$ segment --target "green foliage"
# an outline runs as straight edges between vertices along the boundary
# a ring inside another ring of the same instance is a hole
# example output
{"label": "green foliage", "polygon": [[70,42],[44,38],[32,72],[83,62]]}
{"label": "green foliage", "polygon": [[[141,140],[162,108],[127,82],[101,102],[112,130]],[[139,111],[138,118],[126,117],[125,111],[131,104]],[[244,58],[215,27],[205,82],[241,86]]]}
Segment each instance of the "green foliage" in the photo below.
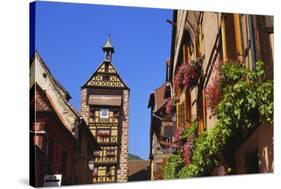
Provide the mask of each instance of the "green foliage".
{"label": "green foliage", "polygon": [[195,134],[196,128],[197,126],[195,122],[192,122],[190,128],[186,129],[188,128],[184,128],[181,133],[180,135],[180,139],[182,140],[185,140],[191,137]]}
{"label": "green foliage", "polygon": [[[256,126],[262,123],[273,123],[273,81],[264,80],[264,63],[260,61],[256,63],[256,71],[247,70],[243,65],[231,62],[222,65],[220,72],[223,79],[221,83],[223,94],[223,98],[219,103],[216,109],[217,122],[215,127],[199,135],[195,140],[193,146],[192,159],[191,163],[183,167],[176,173],[170,174],[168,178],[182,178],[209,175],[215,166],[217,166],[224,149],[226,145],[233,144],[233,137],[236,136],[235,141],[239,135],[241,140]],[[191,131],[186,131],[186,136],[189,136]]]}
{"label": "green foliage", "polygon": [[183,160],[180,153],[178,152],[175,153],[170,155],[167,159],[164,165],[164,178],[167,179],[171,179],[176,178],[176,174],[179,170],[179,169],[183,167]]}
{"label": "green foliage", "polygon": [[258,86],[256,91],[257,95],[257,99],[259,103],[259,107],[260,119],[261,122],[266,121],[272,123],[273,123],[273,83],[272,81],[268,81],[264,83],[263,83],[259,86]]}
{"label": "green foliage", "polygon": [[142,160],[139,156],[129,153],[128,154],[128,160]]}

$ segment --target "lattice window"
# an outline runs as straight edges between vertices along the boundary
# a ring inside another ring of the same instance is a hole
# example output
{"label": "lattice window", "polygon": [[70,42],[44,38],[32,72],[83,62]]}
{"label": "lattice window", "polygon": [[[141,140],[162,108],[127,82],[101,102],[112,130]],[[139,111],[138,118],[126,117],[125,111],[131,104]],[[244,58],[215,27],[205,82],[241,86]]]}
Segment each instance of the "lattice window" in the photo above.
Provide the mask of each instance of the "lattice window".
{"label": "lattice window", "polygon": [[97,169],[97,175],[96,173],[93,177],[93,182],[100,182],[98,183],[107,182],[115,182],[117,177],[116,178],[117,168],[116,170],[117,166],[115,165],[110,165],[106,166],[99,166],[95,169]]}
{"label": "lattice window", "polygon": [[[119,124],[122,122],[119,122],[121,109],[120,108],[104,108],[90,107],[90,109],[92,117],[89,118],[89,127],[93,135],[96,136],[97,140],[98,143],[105,144],[117,145],[119,141]],[[106,109],[107,114],[108,118],[101,118],[101,114],[103,110],[105,110]]]}
{"label": "lattice window", "polygon": [[[120,109],[116,108],[109,108],[111,109],[105,108],[96,108],[90,107],[89,122],[90,123],[107,123],[118,124],[119,120],[120,113]],[[105,117],[105,114],[102,112],[107,112]]]}
{"label": "lattice window", "polygon": [[118,150],[118,146],[103,146],[102,145],[101,150],[97,151],[94,152],[94,162],[97,164],[112,164],[117,163]]}

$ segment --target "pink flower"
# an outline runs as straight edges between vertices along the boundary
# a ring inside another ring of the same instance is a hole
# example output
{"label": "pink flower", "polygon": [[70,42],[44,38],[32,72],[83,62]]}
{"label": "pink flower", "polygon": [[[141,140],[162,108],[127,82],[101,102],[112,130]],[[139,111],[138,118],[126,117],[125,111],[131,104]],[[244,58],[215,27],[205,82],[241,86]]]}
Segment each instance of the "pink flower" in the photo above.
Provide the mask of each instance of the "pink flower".
{"label": "pink flower", "polygon": [[190,137],[190,140],[189,138],[183,146],[182,150],[182,154],[185,166],[186,164],[187,166],[190,162],[191,156],[192,144],[192,140]]}
{"label": "pink flower", "polygon": [[213,76],[210,83],[207,86],[205,90],[205,92],[207,104],[210,108],[213,115],[216,113],[216,108],[218,104],[222,99],[223,97],[222,90],[220,85],[221,79],[219,71],[218,72],[220,62],[219,61],[215,62],[213,69],[214,68]]}
{"label": "pink flower", "polygon": [[175,141],[180,141],[180,135],[182,131],[182,128],[177,128],[177,129],[174,134]]}
{"label": "pink flower", "polygon": [[183,89],[184,87],[191,88],[195,85],[196,85],[200,75],[202,66],[202,62],[199,60],[195,61],[190,62],[192,63],[186,63],[179,66],[181,67],[178,67],[175,77],[175,87],[178,88]]}
{"label": "pink flower", "polygon": [[185,64],[183,68],[183,84],[184,86],[188,86],[189,82],[188,72],[189,68],[188,64]]}
{"label": "pink flower", "polygon": [[170,98],[168,98],[168,101],[166,105],[166,109],[165,110],[167,114],[171,114],[171,111],[172,107],[171,109],[172,103]]}

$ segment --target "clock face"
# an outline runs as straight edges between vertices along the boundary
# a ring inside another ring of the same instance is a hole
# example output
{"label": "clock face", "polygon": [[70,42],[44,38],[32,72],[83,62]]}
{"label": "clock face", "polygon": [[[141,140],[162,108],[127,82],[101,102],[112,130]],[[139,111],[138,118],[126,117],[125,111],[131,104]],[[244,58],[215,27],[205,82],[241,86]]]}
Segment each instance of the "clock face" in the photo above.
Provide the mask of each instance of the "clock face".
{"label": "clock face", "polygon": [[100,118],[109,118],[109,109],[100,109]]}

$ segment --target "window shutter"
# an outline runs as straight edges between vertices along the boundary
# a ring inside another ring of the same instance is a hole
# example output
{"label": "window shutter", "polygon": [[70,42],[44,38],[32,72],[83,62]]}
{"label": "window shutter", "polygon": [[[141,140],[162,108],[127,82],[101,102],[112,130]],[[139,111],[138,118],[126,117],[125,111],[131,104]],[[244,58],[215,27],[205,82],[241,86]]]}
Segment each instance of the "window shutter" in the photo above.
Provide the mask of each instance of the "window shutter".
{"label": "window shutter", "polygon": [[229,60],[236,60],[238,55],[238,52],[236,51],[235,36],[234,23],[234,19],[232,14],[226,14],[225,17],[225,26],[226,40],[226,44],[227,50],[226,48],[227,54],[228,61]]}
{"label": "window shutter", "polygon": [[188,52],[187,54],[187,49],[186,45],[183,45],[183,63],[187,63],[188,61],[188,56],[187,58]]}
{"label": "window shutter", "polygon": [[206,113],[205,98],[204,93],[203,91],[199,100],[199,107],[198,105],[199,111],[199,127],[198,132],[201,133],[205,131],[206,127]]}
{"label": "window shutter", "polygon": [[185,125],[185,102],[181,102],[183,103],[177,104],[177,128],[182,127],[186,126]]}
{"label": "window shutter", "polygon": [[186,92],[185,103],[185,108],[186,114],[185,112],[186,116],[185,119],[187,122],[191,122],[191,102],[190,95],[189,91]]}
{"label": "window shutter", "polygon": [[236,46],[237,58],[240,62],[243,62],[243,53],[244,55],[243,50],[242,40],[241,27],[241,22],[240,18],[241,20],[240,14],[235,13],[234,15],[233,13],[234,25],[235,41]]}

